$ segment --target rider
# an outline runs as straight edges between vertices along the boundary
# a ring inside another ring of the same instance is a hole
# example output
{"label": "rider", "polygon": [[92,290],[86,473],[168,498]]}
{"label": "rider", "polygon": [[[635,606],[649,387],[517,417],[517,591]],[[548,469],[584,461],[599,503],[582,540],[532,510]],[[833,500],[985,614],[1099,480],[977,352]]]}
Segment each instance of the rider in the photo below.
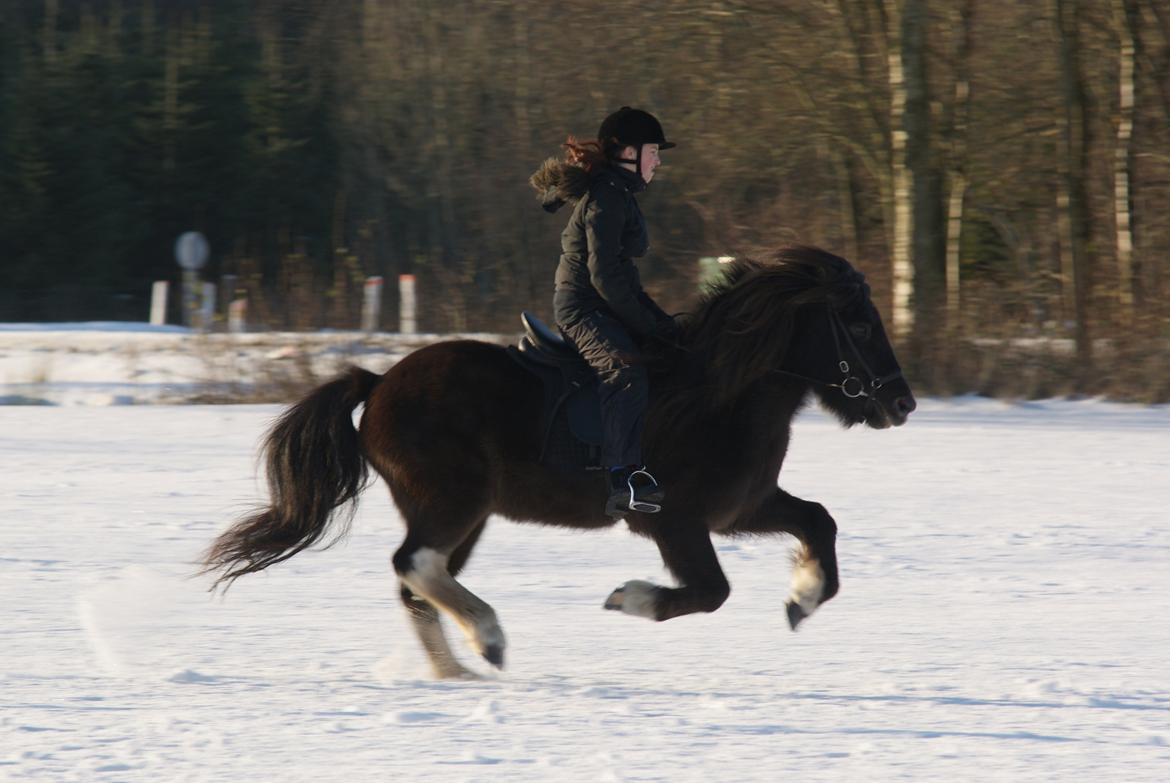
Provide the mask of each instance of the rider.
{"label": "rider", "polygon": [[660,161],[659,152],[676,146],[666,140],[660,122],[648,112],[624,106],[604,119],[595,142],[581,142],[570,136],[565,144],[566,162],[548,160],[530,181],[543,195],[543,207],[552,213],[567,201],[577,202],[562,236],[562,252],[555,276],[554,312],[557,325],[595,372],[599,380],[603,433],[602,464],[609,468],[609,494],[605,512],[619,518],[629,509],[649,513],[659,512],[664,493],[642,463],[641,440],[648,397],[648,378],[639,345],[649,337],[675,341],[678,325],[643,291],[633,258],[645,255],[649,245],[646,223],[635,198],[652,179]]}

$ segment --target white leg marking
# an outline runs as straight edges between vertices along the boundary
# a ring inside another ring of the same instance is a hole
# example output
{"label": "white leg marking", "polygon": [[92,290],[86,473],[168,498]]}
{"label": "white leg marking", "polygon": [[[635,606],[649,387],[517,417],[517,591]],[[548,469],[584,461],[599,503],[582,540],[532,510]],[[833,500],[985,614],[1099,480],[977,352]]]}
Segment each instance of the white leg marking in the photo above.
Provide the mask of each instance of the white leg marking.
{"label": "white leg marking", "polygon": [[824,592],[825,582],[824,574],[818,559],[802,558],[795,562],[793,571],[789,601],[798,604],[806,615],[811,615],[817,607]]}
{"label": "white leg marking", "polygon": [[655,590],[657,586],[650,582],[642,580],[630,580],[614,591],[606,601],[606,608],[617,609],[626,614],[656,620]]}
{"label": "white leg marking", "polygon": [[422,548],[413,554],[411,562],[413,571],[421,579],[434,582],[441,581],[445,578],[450,578],[447,568],[448,557],[432,549]]}
{"label": "white leg marking", "polygon": [[416,610],[409,606],[405,608],[418,637],[430,662],[434,676],[438,679],[478,679],[479,675],[463,666],[455,657],[449,645],[438,615],[428,607],[422,609],[423,599],[416,597],[411,603],[417,603],[421,609]]}
{"label": "white leg marking", "polygon": [[412,555],[412,570],[401,576],[402,581],[415,593],[425,598],[441,610],[447,612],[461,629],[476,652],[485,656],[489,649],[496,649],[501,655],[505,644],[505,638],[494,611],[491,607],[456,581],[447,570],[448,557],[430,548],[422,548]]}

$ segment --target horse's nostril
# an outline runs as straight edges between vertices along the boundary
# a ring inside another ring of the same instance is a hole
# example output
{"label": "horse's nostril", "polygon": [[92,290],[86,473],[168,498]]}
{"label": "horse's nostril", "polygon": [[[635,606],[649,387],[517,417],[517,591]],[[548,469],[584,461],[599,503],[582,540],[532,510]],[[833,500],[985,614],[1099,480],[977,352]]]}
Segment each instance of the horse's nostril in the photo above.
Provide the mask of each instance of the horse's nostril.
{"label": "horse's nostril", "polygon": [[904,396],[896,399],[894,405],[897,412],[903,416],[907,416],[917,408],[916,402],[912,396]]}

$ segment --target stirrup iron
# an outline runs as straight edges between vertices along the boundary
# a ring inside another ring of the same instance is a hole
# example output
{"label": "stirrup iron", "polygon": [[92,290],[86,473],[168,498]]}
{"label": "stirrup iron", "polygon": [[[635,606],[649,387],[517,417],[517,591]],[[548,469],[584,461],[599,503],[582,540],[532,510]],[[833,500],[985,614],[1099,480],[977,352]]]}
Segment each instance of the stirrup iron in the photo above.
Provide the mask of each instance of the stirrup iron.
{"label": "stirrup iron", "polygon": [[645,469],[638,469],[631,472],[627,479],[627,486],[629,490],[629,500],[627,505],[629,510],[644,513],[657,513],[661,511],[661,504],[650,500],[640,500],[636,499],[634,483],[634,476],[643,476],[648,480],[652,488],[657,491],[657,499],[661,499],[661,491],[655,478]]}

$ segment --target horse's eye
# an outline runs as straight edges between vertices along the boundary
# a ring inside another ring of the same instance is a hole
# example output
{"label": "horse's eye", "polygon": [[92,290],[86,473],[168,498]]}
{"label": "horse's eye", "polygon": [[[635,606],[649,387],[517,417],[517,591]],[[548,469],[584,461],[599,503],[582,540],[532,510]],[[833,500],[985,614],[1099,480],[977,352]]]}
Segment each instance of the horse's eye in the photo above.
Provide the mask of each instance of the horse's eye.
{"label": "horse's eye", "polygon": [[859,341],[867,341],[870,337],[872,332],[870,324],[858,322],[859,323],[854,323],[849,326],[850,332],[855,339]]}

